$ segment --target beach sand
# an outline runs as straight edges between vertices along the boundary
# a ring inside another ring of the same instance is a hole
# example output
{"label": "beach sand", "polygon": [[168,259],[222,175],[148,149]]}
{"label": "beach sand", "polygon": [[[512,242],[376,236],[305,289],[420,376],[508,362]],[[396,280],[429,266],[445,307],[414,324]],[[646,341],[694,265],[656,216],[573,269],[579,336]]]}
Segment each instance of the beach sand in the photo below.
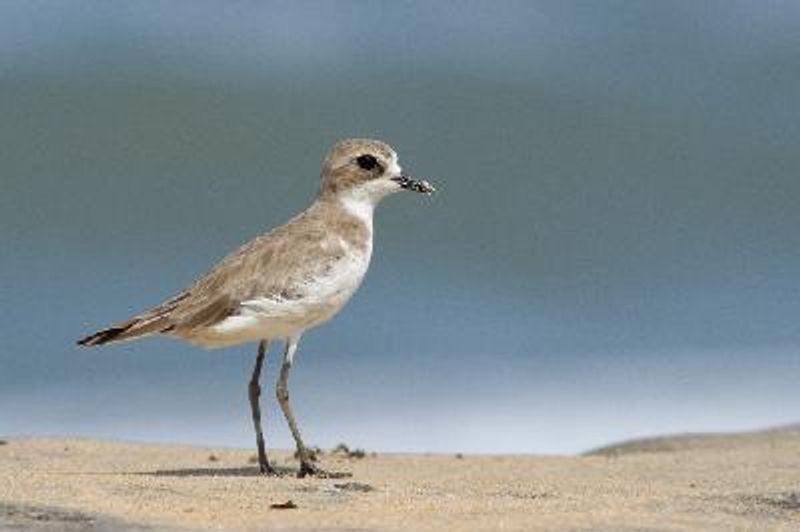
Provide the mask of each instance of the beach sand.
{"label": "beach sand", "polygon": [[[0,529],[65,530],[162,530],[215,528],[241,530],[656,530],[800,530],[800,427],[744,434],[664,437],[610,446],[582,456],[366,455],[363,459],[327,452],[320,459],[324,469],[351,472],[352,478],[330,479],[258,476],[250,450],[213,449],[182,446],[114,442],[69,438],[5,438],[0,447]],[[289,453],[272,451],[280,466],[297,470]]]}

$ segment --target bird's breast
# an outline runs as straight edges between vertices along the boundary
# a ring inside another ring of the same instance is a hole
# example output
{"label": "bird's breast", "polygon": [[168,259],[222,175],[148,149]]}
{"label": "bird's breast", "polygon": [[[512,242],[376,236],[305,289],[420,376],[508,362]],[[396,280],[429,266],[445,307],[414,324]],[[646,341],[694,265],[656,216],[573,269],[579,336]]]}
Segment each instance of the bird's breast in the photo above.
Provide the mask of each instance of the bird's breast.
{"label": "bird's breast", "polygon": [[359,287],[368,269],[371,256],[370,249],[353,250],[319,263],[315,272],[293,283],[288,293],[259,297],[243,302],[241,314],[254,316],[273,326],[280,325],[282,330],[304,330],[315,326],[329,319],[343,307]]}
{"label": "bird's breast", "polygon": [[351,297],[362,281],[368,269],[370,260],[370,252],[355,251],[346,254],[326,265],[318,275],[308,281],[303,288],[304,296],[299,300],[310,307],[333,308],[337,310]]}

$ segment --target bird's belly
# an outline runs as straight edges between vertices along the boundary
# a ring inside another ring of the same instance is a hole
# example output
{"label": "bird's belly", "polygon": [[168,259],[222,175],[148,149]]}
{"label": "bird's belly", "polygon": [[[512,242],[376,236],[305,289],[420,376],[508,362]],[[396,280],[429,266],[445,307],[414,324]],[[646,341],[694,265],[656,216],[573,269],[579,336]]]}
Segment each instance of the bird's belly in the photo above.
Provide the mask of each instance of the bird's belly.
{"label": "bird's belly", "polygon": [[255,298],[241,303],[236,315],[228,317],[189,340],[207,347],[219,347],[272,338],[284,338],[295,336],[332,318],[347,302],[359,286],[367,270],[369,257],[364,260],[349,260],[337,265],[328,274],[297,286],[296,296],[291,298],[276,296]]}

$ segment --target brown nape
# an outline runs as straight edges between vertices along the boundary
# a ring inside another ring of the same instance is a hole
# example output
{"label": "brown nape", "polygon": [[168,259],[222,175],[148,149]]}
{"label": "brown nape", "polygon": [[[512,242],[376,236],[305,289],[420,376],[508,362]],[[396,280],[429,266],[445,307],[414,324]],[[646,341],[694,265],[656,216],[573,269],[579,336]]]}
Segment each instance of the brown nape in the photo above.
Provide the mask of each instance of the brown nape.
{"label": "brown nape", "polygon": [[327,174],[323,175],[320,188],[320,196],[324,198],[336,195],[356,185],[364,180],[364,176],[355,168],[351,168],[346,166],[337,169]]}

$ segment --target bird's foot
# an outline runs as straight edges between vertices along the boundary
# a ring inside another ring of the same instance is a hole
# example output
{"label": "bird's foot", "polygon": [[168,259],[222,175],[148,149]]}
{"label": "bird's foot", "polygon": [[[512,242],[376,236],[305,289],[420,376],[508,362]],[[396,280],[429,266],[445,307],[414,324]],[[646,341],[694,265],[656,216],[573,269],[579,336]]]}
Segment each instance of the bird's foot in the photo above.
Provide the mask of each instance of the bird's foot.
{"label": "bird's foot", "polygon": [[279,477],[285,474],[281,472],[267,463],[268,464],[260,463],[259,466],[259,473],[264,476],[275,477]]}
{"label": "bird's foot", "polygon": [[300,466],[300,469],[297,475],[298,478],[303,478],[307,476],[311,476],[319,478],[333,479],[342,478],[347,478],[352,477],[352,473],[346,472],[338,472],[326,471],[311,463],[303,461]]}

